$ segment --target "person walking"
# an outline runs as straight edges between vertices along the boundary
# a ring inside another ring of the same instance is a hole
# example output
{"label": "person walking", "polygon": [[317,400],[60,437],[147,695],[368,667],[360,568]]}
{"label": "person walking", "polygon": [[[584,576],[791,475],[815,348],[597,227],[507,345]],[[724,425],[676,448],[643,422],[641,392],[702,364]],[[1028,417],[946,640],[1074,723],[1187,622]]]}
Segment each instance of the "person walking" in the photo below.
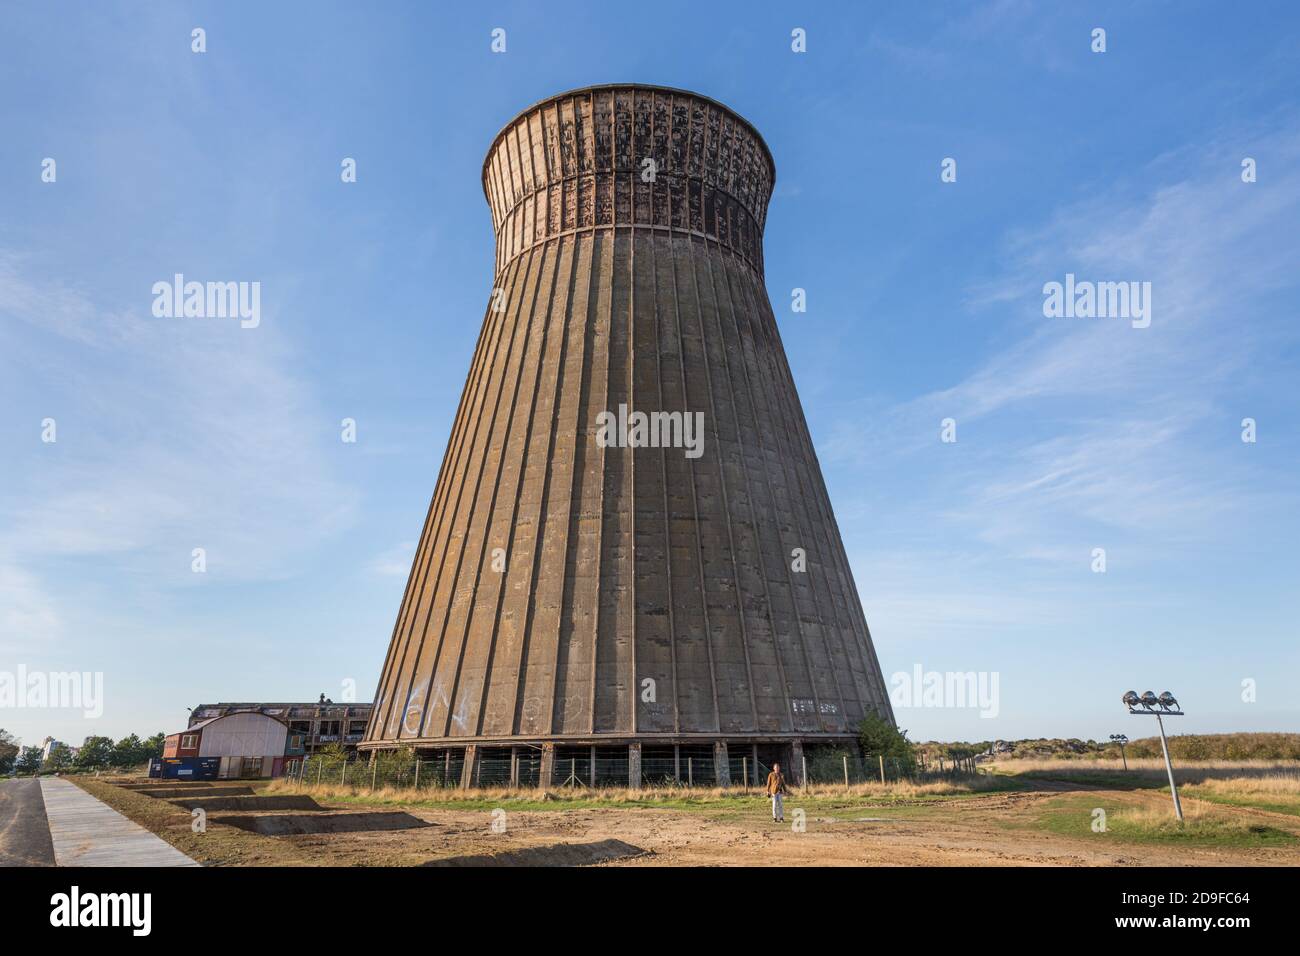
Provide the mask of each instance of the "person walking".
{"label": "person walking", "polygon": [[781,771],[779,763],[774,763],[772,769],[767,778],[766,793],[771,797],[772,805],[772,813],[774,822],[780,823],[784,821],[783,810],[783,797],[788,791],[785,778]]}

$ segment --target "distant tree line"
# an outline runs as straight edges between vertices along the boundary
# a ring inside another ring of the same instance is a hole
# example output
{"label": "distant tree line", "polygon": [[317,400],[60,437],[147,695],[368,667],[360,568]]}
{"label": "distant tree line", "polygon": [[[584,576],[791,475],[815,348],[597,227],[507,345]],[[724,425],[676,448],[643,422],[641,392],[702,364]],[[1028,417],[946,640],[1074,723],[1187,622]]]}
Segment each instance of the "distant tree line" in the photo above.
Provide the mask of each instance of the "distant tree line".
{"label": "distant tree line", "polygon": [[[1172,758],[1183,760],[1300,760],[1300,734],[1288,733],[1235,733],[1230,734],[1180,735],[1167,738]],[[1158,737],[1147,737],[1135,740],[1126,745],[1129,756],[1144,757],[1161,757],[1161,745]]]}
{"label": "distant tree line", "polygon": [[11,773],[21,750],[18,740],[9,733],[0,727],[0,775],[7,775]]}
{"label": "distant tree line", "polygon": [[[1229,734],[1172,735],[1168,737],[1171,756],[1183,760],[1300,760],[1300,734],[1282,733],[1233,733]],[[1033,738],[1019,740],[953,744],[932,742],[917,745],[922,752],[932,753],[937,751],[949,753],[956,747],[972,748],[975,753],[993,753],[1001,759],[1121,759],[1120,747],[1114,742],[1074,738]],[[1124,746],[1130,758],[1161,757],[1161,745],[1158,735],[1131,740]]]}
{"label": "distant tree line", "polygon": [[135,768],[162,754],[165,735],[161,732],[144,739],[135,734],[128,735],[115,742],[107,736],[88,736],[75,755],[66,745],[54,748],[47,758],[43,758],[41,747],[32,746],[20,747],[17,738],[0,728],[0,774],[7,775],[11,773],[28,774],[66,772],[92,772],[98,770]]}

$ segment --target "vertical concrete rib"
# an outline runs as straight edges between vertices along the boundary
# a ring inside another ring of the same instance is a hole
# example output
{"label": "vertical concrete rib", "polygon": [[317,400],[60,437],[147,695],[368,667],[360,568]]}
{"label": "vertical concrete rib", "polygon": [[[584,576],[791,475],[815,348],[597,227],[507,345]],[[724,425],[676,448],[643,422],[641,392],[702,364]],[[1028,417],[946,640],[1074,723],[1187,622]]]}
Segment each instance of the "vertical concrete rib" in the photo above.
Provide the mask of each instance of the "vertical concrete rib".
{"label": "vertical concrete rib", "polygon": [[[566,703],[564,731],[591,733],[595,725],[595,669],[599,652],[599,635],[601,628],[602,595],[606,570],[604,535],[606,487],[610,460],[619,460],[619,450],[611,455],[609,449],[595,441],[595,417],[610,407],[610,356],[614,348],[611,329],[612,311],[612,275],[616,266],[614,238],[598,229],[591,236],[601,255],[595,302],[596,334],[603,334],[602,348],[593,347],[593,366],[590,373],[601,386],[599,401],[586,407],[586,428],[590,429],[590,444],[599,463],[584,485],[584,501],[590,510],[592,527],[590,548],[585,555],[575,554],[591,571],[581,598],[574,594],[572,606],[580,613],[590,616],[590,639],[568,647],[589,658],[582,704],[570,720]],[[587,484],[594,489],[589,497]]]}
{"label": "vertical concrete rib", "polygon": [[[470,372],[463,387],[456,414],[453,419],[442,461],[428,508],[405,587],[400,609],[408,608],[415,582],[420,576],[426,557],[426,547],[435,516],[435,508],[446,492],[446,475],[453,462],[457,436],[463,430],[468,419],[467,409],[492,329],[499,329],[501,324],[492,322],[491,302],[481,328],[472,357]],[[409,630],[403,631],[405,615],[399,612],[393,631],[374,699],[375,706],[367,723],[367,734],[373,734],[377,728],[383,727],[392,682],[398,678],[392,664],[400,646],[403,657],[410,638]]]}
{"label": "vertical concrete rib", "polygon": [[[436,604],[442,611],[433,636],[432,663],[425,669],[426,642],[422,640],[412,672],[412,685],[423,690],[418,697],[408,690],[407,712],[414,707],[418,712],[417,731],[407,733],[409,737],[422,738],[431,710],[441,707],[444,714],[449,711],[455,688],[444,683],[446,629],[452,616],[454,590],[461,571],[475,517],[485,517],[476,504],[491,452],[491,441],[501,409],[508,369],[519,361],[514,357],[519,328],[519,317],[531,295],[528,284],[538,258],[529,250],[523,265],[523,293],[507,305],[506,321],[510,331],[510,340],[501,366],[494,369],[495,395],[489,401],[491,412],[485,426],[481,415],[468,439],[471,450],[469,469],[478,466],[467,501],[464,495],[465,484],[459,489],[448,530],[449,536],[439,568],[432,600],[428,606],[422,632],[429,637]],[[417,673],[424,676],[423,684],[415,683]],[[459,646],[465,635],[452,636]],[[407,730],[408,718],[403,716],[402,729]],[[451,569],[450,575],[443,575],[449,565]],[[433,708],[425,707],[426,702],[432,702]]]}
{"label": "vertical concrete rib", "polygon": [[[520,396],[528,366],[539,361],[536,351],[530,348],[533,339],[540,330],[543,350],[549,319],[546,308],[556,259],[549,244],[539,247],[537,282],[530,296],[530,312],[519,357],[515,363],[515,376],[509,404],[500,432],[500,447],[494,447],[495,466],[490,495],[485,508],[475,507],[475,515],[483,520],[470,524],[471,535],[478,526],[478,551],[467,545],[462,554],[468,552],[471,559],[451,607],[452,633],[460,635],[449,676],[446,705],[440,697],[426,711],[426,722],[441,715],[445,722],[439,736],[465,736],[470,723],[469,704],[478,688],[466,686],[462,678],[467,655],[476,647],[494,641],[495,633],[492,629],[474,629],[474,623],[483,571],[492,539],[492,530],[498,524],[497,511],[504,483],[511,514],[517,504],[518,490],[515,483],[531,417],[525,419],[518,413]],[[517,430],[523,432],[522,445],[512,439]],[[464,623],[456,619],[463,614]]]}
{"label": "vertical concrete rib", "polygon": [[[680,717],[677,705],[676,655],[676,628],[671,567],[672,529],[668,487],[669,487],[668,450],[662,449],[659,457],[661,489],[660,504],[663,522],[663,579],[665,591],[664,614],[666,618],[669,685],[666,689],[672,705],[672,731],[680,730]],[[659,256],[656,250],[657,240],[652,237],[650,243],[652,271],[656,278],[654,301],[655,333],[655,375],[659,408],[666,408],[663,363],[665,336],[661,319],[660,296],[658,277]],[[634,687],[634,699],[639,699],[639,681]],[[661,692],[656,684],[655,704]],[[657,674],[661,662],[654,661]],[[666,259],[671,260],[671,250]],[[638,679],[643,674],[638,669]]]}
{"label": "vertical concrete rib", "polygon": [[[807,463],[811,481],[815,484],[813,498],[823,516],[823,535],[826,542],[828,556],[841,577],[840,596],[850,602],[847,609],[853,635],[862,656],[848,655],[850,661],[861,660],[865,665],[865,685],[868,695],[862,704],[872,703],[880,714],[892,720],[892,712],[879,663],[874,648],[848,560],[807,424],[801,408],[797,402],[789,402],[789,413],[804,450],[803,460]],[[771,330],[771,355],[779,377],[787,383],[789,396],[796,395],[792,372],[777,330],[774,315],[764,302],[756,302],[754,315]]]}
{"label": "vertical concrete rib", "polygon": [[[555,733],[555,707],[566,698],[568,683],[569,646],[574,630],[571,617],[569,633],[564,631],[564,608],[571,607],[575,584],[573,563],[581,552],[581,536],[583,515],[582,492],[586,458],[595,428],[588,412],[590,388],[594,321],[592,288],[598,271],[593,266],[594,243],[580,243],[575,254],[576,271],[575,286],[581,293],[572,306],[571,324],[581,320],[581,336],[573,340],[581,345],[577,355],[578,375],[571,380],[565,396],[573,403],[573,416],[569,420],[573,435],[566,514],[562,528],[562,542],[556,563],[560,570],[548,576],[558,594],[553,611],[545,604],[539,619],[554,617],[555,630],[553,662],[549,676],[548,694],[538,703],[539,714],[544,709],[545,723],[531,732]],[[575,191],[575,205],[581,200]],[[585,283],[583,275],[583,262],[586,270]]]}
{"label": "vertical concrete rib", "polygon": [[[466,673],[480,673],[481,691],[467,716],[477,735],[483,733],[484,711],[488,703],[498,645],[504,640],[504,663],[495,669],[498,684],[516,693],[525,637],[514,624],[531,605],[534,556],[545,515],[545,487],[554,434],[552,400],[556,386],[543,390],[544,378],[559,380],[559,362],[554,360],[549,350],[552,325],[560,326],[556,331],[562,336],[568,328],[563,320],[567,307],[569,277],[563,277],[563,293],[560,289],[565,260],[573,261],[561,239],[543,246],[554,265],[546,291],[538,294],[545,299],[546,310],[541,320],[541,342],[536,350],[530,350],[525,363],[525,378],[531,363],[532,378],[525,429],[520,442],[509,442],[519,452],[513,475],[513,495],[509,484],[505,489],[509,525],[499,530],[492,541],[485,541],[485,548],[506,536],[506,568],[498,573],[492,561],[488,560],[498,579],[491,604],[492,620],[486,654],[467,660]],[[516,703],[512,696],[507,706],[503,700],[498,713],[514,715]],[[509,602],[511,608],[503,626],[503,615]],[[522,581],[519,576],[519,568],[527,569]],[[552,322],[550,317],[558,314],[562,321]],[[509,734],[511,729],[508,725],[498,732]],[[481,600],[473,606],[476,614],[482,604]]]}
{"label": "vertical concrete rib", "polygon": [[[405,720],[415,678],[416,665],[422,655],[433,591],[427,591],[429,574],[436,557],[445,557],[451,524],[457,511],[474,442],[468,439],[473,428],[480,422],[502,340],[510,326],[507,311],[515,293],[521,264],[517,262],[514,269],[505,274],[503,284],[496,287],[505,290],[505,307],[495,312],[499,301],[495,289],[489,308],[489,322],[492,315],[499,315],[491,355],[477,368],[475,385],[477,408],[461,423],[453,465],[446,473],[447,485],[438,507],[437,524],[427,537],[426,550],[416,560],[423,560],[420,588],[414,599],[403,606],[398,621],[407,620],[407,628],[401,661],[393,676],[394,682],[385,723],[376,725],[385,727],[385,736],[400,736],[400,721]],[[420,617],[423,607],[425,624],[420,630],[415,657],[409,670],[406,666],[406,657]],[[449,510],[448,503],[454,493],[456,502]],[[438,561],[439,574],[443,564]]]}
{"label": "vertical concrete rib", "polygon": [[[780,726],[774,729],[783,730],[792,728],[794,723],[790,705],[790,689],[787,681],[773,609],[766,563],[771,559],[770,548],[765,547],[760,535],[760,524],[754,502],[750,471],[749,455],[744,433],[737,413],[737,439],[740,446],[745,498],[749,506],[751,531],[753,539],[747,554],[757,562],[763,590],[763,607],[767,611],[768,634],[771,641],[778,677],[781,707],[779,715]],[[744,350],[744,339],[741,335],[734,305],[728,297],[728,311],[732,320],[732,333],[741,357],[739,364],[743,384],[737,383],[729,359],[726,368],[733,395],[743,396],[749,406],[751,426],[756,438],[759,434],[759,419],[755,399],[755,387],[749,376]],[[719,316],[719,336],[726,341],[728,333]],[[785,555],[778,553],[774,556],[783,566],[786,562]],[[766,483],[766,472],[762,471],[762,478]],[[717,284],[713,282],[715,298]],[[710,268],[711,283],[714,274]],[[769,484],[767,493],[772,497]]]}
{"label": "vertical concrete rib", "polygon": [[[726,528],[727,558],[731,571],[732,593],[734,597],[739,641],[743,657],[749,700],[749,726],[758,726],[758,713],[739,573],[737,568],[735,536],[732,520],[731,502],[728,488],[732,477],[727,473],[724,434],[739,439],[739,426],[734,407],[735,392],[732,388],[726,357],[726,344],[721,334],[708,334],[707,321],[711,311],[716,320],[715,327],[721,329],[720,307],[712,272],[713,260],[706,255],[703,259],[708,269],[712,311],[704,299],[699,302],[704,346],[705,377],[709,388],[722,511]],[[715,386],[711,352],[719,352],[726,381]],[[718,417],[718,397],[725,397],[733,404],[731,419],[724,423]],[[739,727],[723,727],[722,730],[734,730],[744,726],[741,722]]]}
{"label": "vertical concrete rib", "polygon": [[[838,628],[828,628],[824,613],[825,604],[819,595],[811,562],[808,567],[809,584],[812,592],[812,605],[816,610],[819,635],[822,640],[830,678],[834,685],[839,708],[837,724],[843,725],[847,719],[847,708],[839,676],[839,669],[833,665],[836,660],[847,661],[842,648],[839,656],[833,652],[829,632]],[[772,381],[781,385],[773,390],[782,420],[774,432],[778,442],[785,438],[785,446],[779,453],[787,487],[791,488],[791,471],[796,472],[795,484],[799,484],[798,461],[796,454],[797,437],[790,434],[795,426],[788,419],[785,407],[789,389],[793,387],[792,381],[788,385],[778,376],[771,376]],[[815,534],[806,509],[807,493],[800,485],[798,494],[791,494],[790,499],[799,538],[805,548],[812,544]],[[741,341],[754,341],[753,317],[754,305],[745,280],[741,278],[736,281],[746,299],[744,311],[751,323],[748,336],[740,335]],[[818,706],[818,722],[825,730],[825,716]],[[803,511],[803,521],[798,515]],[[825,600],[833,602],[829,595]],[[834,729],[849,729],[842,726]]]}

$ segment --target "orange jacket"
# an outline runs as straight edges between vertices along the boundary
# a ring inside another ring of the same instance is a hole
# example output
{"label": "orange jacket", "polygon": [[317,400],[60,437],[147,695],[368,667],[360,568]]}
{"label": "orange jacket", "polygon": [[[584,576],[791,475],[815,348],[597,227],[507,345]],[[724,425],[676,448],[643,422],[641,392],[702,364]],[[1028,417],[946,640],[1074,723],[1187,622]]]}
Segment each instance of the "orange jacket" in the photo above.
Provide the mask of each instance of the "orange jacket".
{"label": "orange jacket", "polygon": [[782,794],[788,792],[784,775],[780,772],[775,770],[770,772],[767,778],[766,791],[767,795]]}

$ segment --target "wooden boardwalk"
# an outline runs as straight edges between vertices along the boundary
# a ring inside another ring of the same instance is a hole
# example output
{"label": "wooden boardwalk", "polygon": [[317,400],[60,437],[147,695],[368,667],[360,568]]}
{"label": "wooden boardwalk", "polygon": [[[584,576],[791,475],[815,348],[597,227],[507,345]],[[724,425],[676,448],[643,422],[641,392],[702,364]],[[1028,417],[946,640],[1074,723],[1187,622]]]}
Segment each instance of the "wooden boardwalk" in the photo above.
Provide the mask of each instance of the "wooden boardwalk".
{"label": "wooden boardwalk", "polygon": [[157,867],[200,866],[196,861],[68,781],[57,778],[42,778],[40,782],[56,863],[60,866],[134,866]]}

